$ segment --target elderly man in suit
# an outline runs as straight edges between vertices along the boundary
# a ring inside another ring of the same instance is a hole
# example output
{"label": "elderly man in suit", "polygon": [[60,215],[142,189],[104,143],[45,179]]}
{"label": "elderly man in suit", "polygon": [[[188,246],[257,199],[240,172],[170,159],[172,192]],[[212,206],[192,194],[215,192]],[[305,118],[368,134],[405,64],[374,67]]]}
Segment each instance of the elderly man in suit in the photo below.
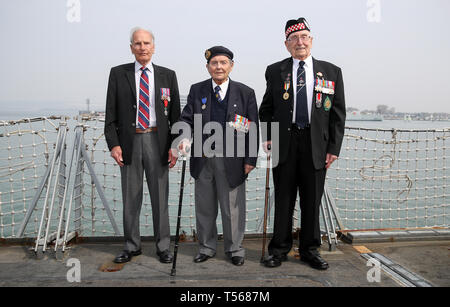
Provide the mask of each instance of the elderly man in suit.
{"label": "elderly man in suit", "polygon": [[178,120],[180,113],[180,105],[177,79],[174,71],[152,63],[152,56],[155,50],[154,37],[151,31],[139,28],[134,28],[131,33],[130,44],[131,51],[135,58],[135,62],[118,66],[111,69],[107,93],[106,114],[104,132],[111,155],[120,167],[123,203],[123,218],[125,245],[124,250],[113,261],[117,263],[122,263],[130,261],[132,257],[141,254],[141,243],[139,225],[139,220],[143,194],[143,176],[145,171],[148,187],[151,199],[154,233],[159,260],[164,263],[172,263],[172,256],[169,250],[170,244],[170,237],[168,207],[168,167],[172,168],[176,164],[177,158],[176,148],[170,148],[173,138],[170,132],[173,124]]}
{"label": "elderly man in suit", "polygon": [[[207,62],[206,66],[211,78],[191,86],[186,105],[181,114],[180,121],[187,123],[189,127],[194,129],[193,138],[193,145],[190,162],[190,172],[195,181],[195,202],[197,233],[199,244],[199,252],[193,261],[197,263],[205,261],[216,254],[217,236],[217,230],[216,221],[219,202],[221,211],[225,252],[233,264],[239,266],[244,263],[245,251],[242,245],[245,229],[246,206],[245,193],[245,180],[252,169],[256,166],[258,146],[258,115],[255,91],[244,84],[229,79],[229,75],[234,65],[232,51],[222,46],[216,46],[206,50],[205,55]],[[180,143],[179,149],[184,150],[186,139]]]}
{"label": "elderly man in suit", "polygon": [[279,148],[272,148],[272,152],[278,163],[273,169],[275,196],[274,234],[268,248],[270,257],[264,262],[267,267],[275,267],[287,260],[287,255],[292,246],[292,222],[297,190],[300,198],[301,220],[301,229],[299,241],[300,259],[316,269],[324,270],[328,268],[328,264],[320,255],[318,251],[321,242],[320,238],[319,209],[325,181],[326,171],[338,157],[343,139],[345,123],[345,103],[342,73],[340,68],[328,62],[317,60],[311,56],[312,38],[309,25],[304,17],[286,22],[285,33],[285,46],[292,56],[267,67],[266,76],[267,87],[259,111],[260,120],[268,123],[279,122],[279,135],[271,135],[270,129],[263,135],[265,151],[274,138],[279,137]]}

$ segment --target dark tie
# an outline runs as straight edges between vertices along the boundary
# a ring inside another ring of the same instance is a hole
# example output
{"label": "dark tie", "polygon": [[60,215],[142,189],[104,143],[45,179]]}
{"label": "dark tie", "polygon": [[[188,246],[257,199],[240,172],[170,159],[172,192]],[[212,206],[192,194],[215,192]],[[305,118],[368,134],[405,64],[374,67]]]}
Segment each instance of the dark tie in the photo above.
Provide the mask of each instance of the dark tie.
{"label": "dark tie", "polygon": [[139,102],[139,107],[138,126],[142,129],[146,129],[149,127],[150,123],[149,94],[149,80],[146,71],[149,68],[141,67],[142,72],[140,79]]}
{"label": "dark tie", "polygon": [[215,97],[217,98],[218,102],[222,102],[222,100],[220,96],[219,91],[221,90],[220,86],[216,86],[214,89]]}
{"label": "dark tie", "polygon": [[305,71],[303,67],[305,63],[304,61],[300,61],[299,66],[297,72],[297,82],[296,105],[296,114],[295,123],[301,128],[306,127],[309,123],[308,112],[307,101],[306,80]]}

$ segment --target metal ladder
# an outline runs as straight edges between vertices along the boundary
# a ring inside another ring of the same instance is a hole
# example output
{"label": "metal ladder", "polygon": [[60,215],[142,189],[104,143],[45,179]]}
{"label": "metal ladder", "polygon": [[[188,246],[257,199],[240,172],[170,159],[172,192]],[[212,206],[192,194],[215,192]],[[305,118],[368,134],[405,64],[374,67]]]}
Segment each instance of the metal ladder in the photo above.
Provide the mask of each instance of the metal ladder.
{"label": "metal ladder", "polygon": [[[338,240],[336,230],[339,229],[344,229],[344,226],[340,217],[337,210],[334,200],[331,193],[328,188],[327,184],[325,182],[324,191],[320,207],[325,227],[325,233],[327,237],[329,251],[335,251],[338,244]],[[338,225],[338,228],[336,228],[335,219]]]}
{"label": "metal ladder", "polygon": [[[43,254],[47,249],[47,246],[54,241],[54,250],[57,251],[58,246],[62,246],[62,252],[65,251],[67,243],[75,237],[82,229],[81,218],[82,199],[75,195],[80,195],[82,183],[82,179],[81,174],[85,163],[88,167],[89,173],[99,195],[116,235],[120,235],[120,232],[95,172],[90,159],[86,151],[86,147],[83,137],[84,127],[82,124],[78,124],[75,129],[75,138],[73,144],[70,164],[68,172],[66,176],[66,143],[68,127],[66,122],[64,121],[59,124],[55,151],[54,151],[51,164],[49,164],[45,173],[22,222],[17,233],[17,237],[23,237],[25,229],[35,209],[43,191],[47,187],[39,227],[33,252],[37,253],[41,245]],[[68,205],[66,218],[64,220],[66,208],[66,199],[72,172],[72,166],[75,158],[76,171],[75,178],[75,182],[72,188],[69,205]],[[58,197],[59,201],[57,218],[58,222],[57,231],[50,233],[53,211],[55,211],[55,198]],[[73,200],[78,203],[75,212],[75,230],[70,232],[69,229]],[[56,177],[55,181],[52,177]]]}

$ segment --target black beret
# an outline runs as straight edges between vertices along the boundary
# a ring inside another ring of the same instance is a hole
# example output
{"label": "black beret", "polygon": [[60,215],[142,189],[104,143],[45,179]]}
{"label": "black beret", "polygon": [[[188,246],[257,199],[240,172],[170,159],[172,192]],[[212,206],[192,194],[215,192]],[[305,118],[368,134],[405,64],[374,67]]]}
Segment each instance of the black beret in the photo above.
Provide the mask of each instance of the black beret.
{"label": "black beret", "polygon": [[307,30],[310,31],[310,27],[308,23],[305,18],[302,17],[296,20],[291,20],[287,21],[285,28],[285,33],[286,39],[291,33],[303,30]]}
{"label": "black beret", "polygon": [[205,58],[207,59],[207,63],[209,63],[210,59],[218,55],[223,55],[227,56],[230,60],[233,60],[233,54],[230,50],[225,47],[221,46],[215,46],[210,48],[205,51]]}

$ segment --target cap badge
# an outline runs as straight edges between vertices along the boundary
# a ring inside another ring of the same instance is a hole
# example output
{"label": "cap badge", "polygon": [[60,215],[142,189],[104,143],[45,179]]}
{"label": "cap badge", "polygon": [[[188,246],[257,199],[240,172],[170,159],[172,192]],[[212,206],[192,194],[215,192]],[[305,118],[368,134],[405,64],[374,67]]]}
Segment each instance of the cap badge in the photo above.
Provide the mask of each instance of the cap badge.
{"label": "cap badge", "polygon": [[211,56],[211,52],[209,49],[205,51],[205,57],[208,61]]}

